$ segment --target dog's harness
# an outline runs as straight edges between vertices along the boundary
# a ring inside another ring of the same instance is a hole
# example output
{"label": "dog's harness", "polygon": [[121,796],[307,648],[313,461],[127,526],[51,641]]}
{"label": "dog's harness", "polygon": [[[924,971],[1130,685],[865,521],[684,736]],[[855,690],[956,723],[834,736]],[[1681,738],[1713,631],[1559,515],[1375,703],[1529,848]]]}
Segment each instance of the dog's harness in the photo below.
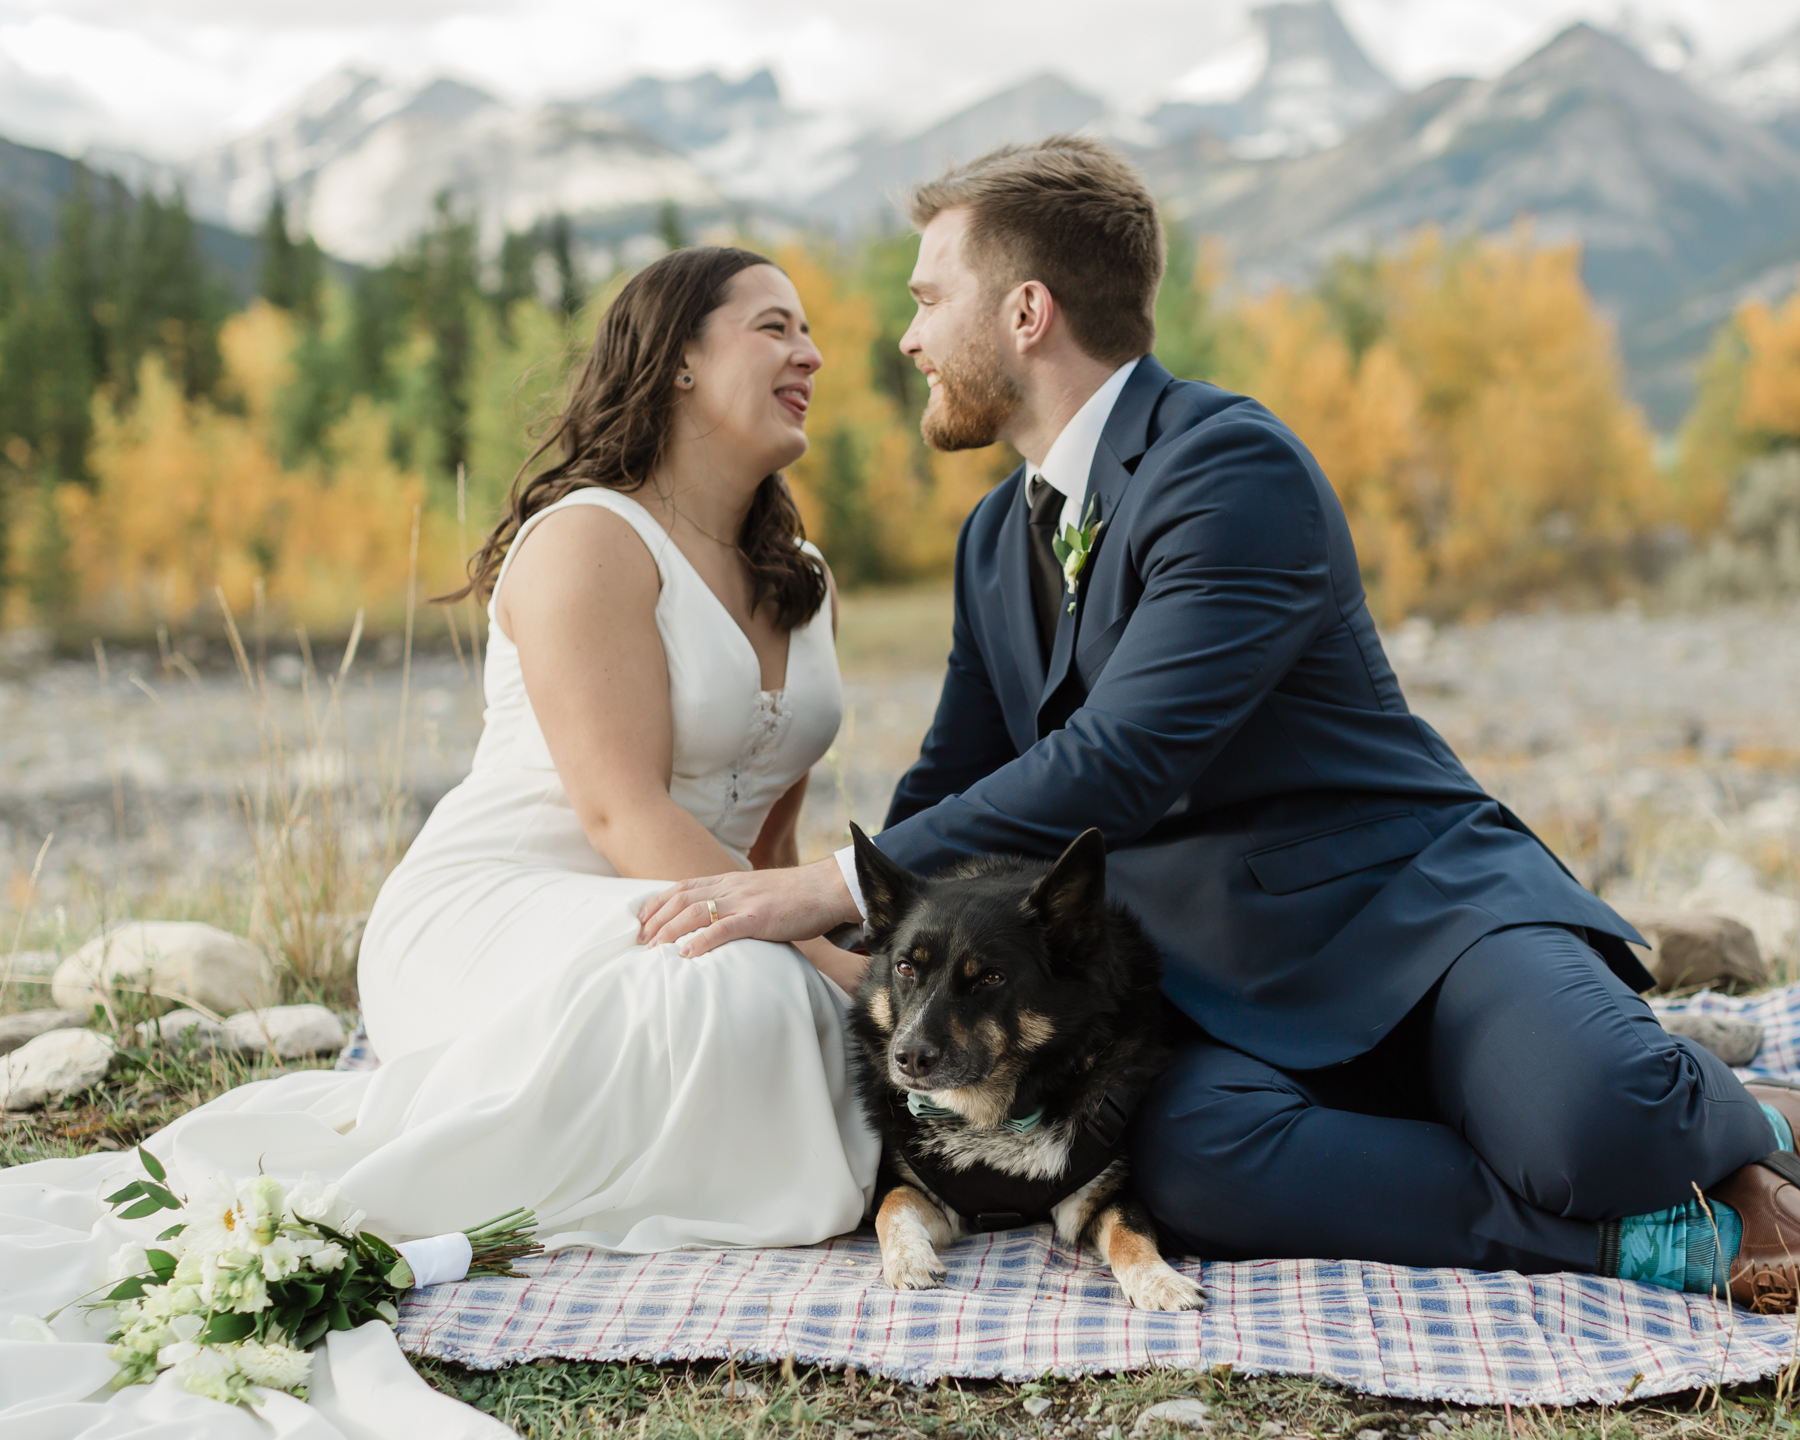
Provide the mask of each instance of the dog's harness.
{"label": "dog's harness", "polygon": [[[939,1157],[922,1153],[917,1132],[904,1125],[895,1127],[902,1137],[895,1148],[918,1178],[935,1196],[961,1216],[967,1228],[976,1231],[1002,1230],[1049,1220],[1054,1207],[1094,1179],[1125,1152],[1126,1130],[1136,1103],[1136,1092],[1121,1088],[1108,1090],[1096,1112],[1077,1131],[1063,1170],[1051,1178],[1038,1180],[1010,1174],[980,1162],[958,1170]],[[1037,1115],[1022,1118],[1015,1129],[1033,1129]]]}

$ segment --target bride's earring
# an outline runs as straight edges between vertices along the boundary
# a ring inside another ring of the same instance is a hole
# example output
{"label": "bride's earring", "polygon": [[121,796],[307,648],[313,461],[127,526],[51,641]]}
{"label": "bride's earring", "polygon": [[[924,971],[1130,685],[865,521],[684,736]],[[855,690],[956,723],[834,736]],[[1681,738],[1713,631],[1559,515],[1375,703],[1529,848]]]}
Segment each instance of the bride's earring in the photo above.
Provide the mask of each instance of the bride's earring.
{"label": "bride's earring", "polygon": [[683,389],[691,389],[694,383],[693,376],[687,373],[684,373],[678,376],[677,382]]}

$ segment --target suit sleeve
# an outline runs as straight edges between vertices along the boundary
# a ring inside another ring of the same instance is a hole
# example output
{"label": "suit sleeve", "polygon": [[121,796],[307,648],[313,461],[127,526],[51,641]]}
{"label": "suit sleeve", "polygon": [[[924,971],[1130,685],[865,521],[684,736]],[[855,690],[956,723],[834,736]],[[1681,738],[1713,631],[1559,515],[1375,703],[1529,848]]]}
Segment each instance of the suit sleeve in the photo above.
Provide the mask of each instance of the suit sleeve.
{"label": "suit sleeve", "polygon": [[953,642],[940,702],[918,758],[898,783],[884,826],[889,828],[967,789],[1018,756],[967,617],[965,560],[973,516],[963,525],[956,552]]}
{"label": "suit sleeve", "polygon": [[1322,630],[1337,617],[1321,497],[1309,462],[1286,432],[1251,418],[1204,427],[1179,441],[1154,477],[1156,491],[1139,509],[1130,534],[1108,537],[1131,546],[1130,560],[1144,587],[1119,642],[1082,707],[1029,750],[926,808],[915,809],[879,836],[880,849],[917,872],[930,873],[969,855],[993,852],[1052,856],[1085,827],[1098,826],[1111,848],[1141,837],[1193,787],[1214,758]]}

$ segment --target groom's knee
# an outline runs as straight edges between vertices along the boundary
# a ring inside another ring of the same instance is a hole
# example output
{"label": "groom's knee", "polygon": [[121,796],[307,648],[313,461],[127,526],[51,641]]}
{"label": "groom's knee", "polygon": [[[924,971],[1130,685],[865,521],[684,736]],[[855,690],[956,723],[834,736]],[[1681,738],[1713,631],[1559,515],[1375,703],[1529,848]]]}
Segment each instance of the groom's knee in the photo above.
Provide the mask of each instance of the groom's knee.
{"label": "groom's knee", "polygon": [[1193,1252],[1217,1256],[1254,1251],[1261,1242],[1253,1218],[1264,1210],[1256,1198],[1257,1189],[1273,1180],[1273,1154],[1293,1121],[1314,1104],[1311,1098],[1287,1075],[1263,1061],[1208,1041],[1185,1048],[1146,1094],[1134,1121],[1131,1164],[1133,1189],[1163,1227]]}

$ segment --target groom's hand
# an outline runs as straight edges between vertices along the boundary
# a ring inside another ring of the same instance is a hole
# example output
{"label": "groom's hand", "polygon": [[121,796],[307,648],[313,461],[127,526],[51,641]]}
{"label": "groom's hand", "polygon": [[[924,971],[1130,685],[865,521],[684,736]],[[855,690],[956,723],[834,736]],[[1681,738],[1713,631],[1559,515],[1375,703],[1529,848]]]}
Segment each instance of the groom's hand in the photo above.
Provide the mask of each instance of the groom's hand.
{"label": "groom's hand", "polygon": [[640,912],[639,944],[678,943],[683,955],[700,955],[728,941],[749,938],[781,942],[811,940],[842,924],[861,919],[836,860],[829,858],[806,866],[725,874],[682,881],[646,903]]}

